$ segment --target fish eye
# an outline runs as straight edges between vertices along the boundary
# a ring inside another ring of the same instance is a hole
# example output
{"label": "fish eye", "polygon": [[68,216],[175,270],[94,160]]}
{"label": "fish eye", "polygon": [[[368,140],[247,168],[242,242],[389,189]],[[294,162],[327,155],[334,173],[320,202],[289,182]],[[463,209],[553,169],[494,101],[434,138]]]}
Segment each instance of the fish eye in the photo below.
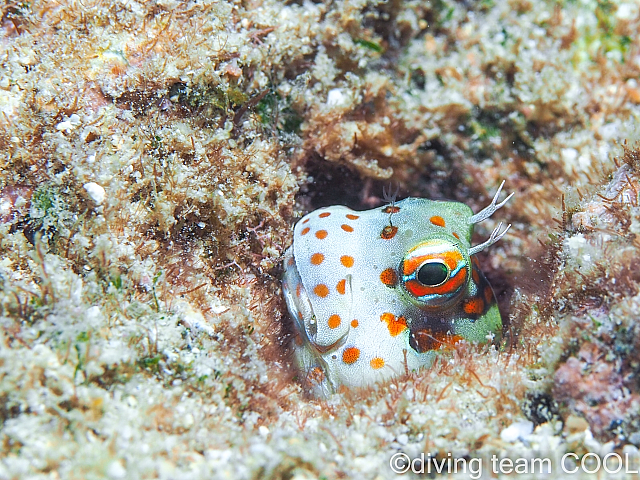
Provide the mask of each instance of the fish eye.
{"label": "fish eye", "polygon": [[417,273],[417,279],[422,285],[433,287],[443,284],[449,278],[449,268],[444,263],[438,262],[427,262],[420,267]]}
{"label": "fish eye", "polygon": [[457,245],[448,240],[433,238],[422,242],[407,252],[400,265],[401,283],[405,291],[411,296],[411,300],[419,307],[426,309],[444,307],[451,304],[463,295],[470,279],[469,259]]}

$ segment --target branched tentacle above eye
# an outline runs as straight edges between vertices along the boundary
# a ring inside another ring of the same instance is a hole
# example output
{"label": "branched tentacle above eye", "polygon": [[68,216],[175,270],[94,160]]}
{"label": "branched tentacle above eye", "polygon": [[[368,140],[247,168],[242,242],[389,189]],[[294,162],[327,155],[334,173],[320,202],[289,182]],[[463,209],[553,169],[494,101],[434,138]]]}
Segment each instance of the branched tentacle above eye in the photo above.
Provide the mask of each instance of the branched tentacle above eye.
{"label": "branched tentacle above eye", "polygon": [[394,206],[399,192],[400,187],[399,184],[397,185],[394,193],[392,193],[393,186],[390,182],[389,186],[388,191],[384,185],[383,188],[383,198],[386,203],[392,205],[390,206]]}
{"label": "branched tentacle above eye", "polygon": [[501,231],[504,222],[500,222],[499,224],[492,232],[489,239],[481,244],[471,247],[468,252],[470,256],[474,255],[479,252],[492,245],[498,241],[504,236],[511,226],[509,223],[506,228]]}
{"label": "branched tentacle above eye", "polygon": [[480,222],[490,217],[493,213],[506,204],[506,202],[516,193],[513,192],[507,196],[508,197],[498,204],[497,202],[505,181],[503,180],[492,200],[491,204],[478,213],[472,216],[468,220],[468,224],[475,224]]}

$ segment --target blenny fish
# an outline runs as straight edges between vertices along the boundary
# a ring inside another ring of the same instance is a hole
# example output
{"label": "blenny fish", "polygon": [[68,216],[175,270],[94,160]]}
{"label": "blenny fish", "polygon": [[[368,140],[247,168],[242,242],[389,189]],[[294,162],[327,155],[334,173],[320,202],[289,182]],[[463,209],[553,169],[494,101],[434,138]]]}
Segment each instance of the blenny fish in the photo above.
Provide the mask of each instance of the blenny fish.
{"label": "blenny fish", "polygon": [[346,388],[362,387],[431,365],[438,350],[452,346],[462,339],[474,343],[485,343],[501,335],[502,321],[492,288],[481,271],[474,255],[498,241],[509,230],[500,223],[485,242],[472,247],[471,240],[474,225],[488,218],[514,195],[498,203],[503,181],[489,206],[475,215],[464,203],[411,198],[396,202],[389,197],[390,204],[367,211],[354,211],[344,206],[332,206],[309,213],[294,226],[293,245],[285,252],[283,291],[294,326],[294,351],[303,382],[318,396],[325,397]]}

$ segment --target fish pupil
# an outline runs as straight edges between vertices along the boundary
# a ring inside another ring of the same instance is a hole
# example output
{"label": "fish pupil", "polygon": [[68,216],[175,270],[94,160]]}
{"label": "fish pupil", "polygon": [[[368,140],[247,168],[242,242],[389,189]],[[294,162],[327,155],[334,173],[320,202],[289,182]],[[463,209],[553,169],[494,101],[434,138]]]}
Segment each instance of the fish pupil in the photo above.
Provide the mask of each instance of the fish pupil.
{"label": "fish pupil", "polygon": [[443,263],[437,262],[430,262],[421,266],[418,272],[417,277],[418,281],[424,285],[429,286],[436,286],[442,284],[447,279],[449,271],[447,267]]}

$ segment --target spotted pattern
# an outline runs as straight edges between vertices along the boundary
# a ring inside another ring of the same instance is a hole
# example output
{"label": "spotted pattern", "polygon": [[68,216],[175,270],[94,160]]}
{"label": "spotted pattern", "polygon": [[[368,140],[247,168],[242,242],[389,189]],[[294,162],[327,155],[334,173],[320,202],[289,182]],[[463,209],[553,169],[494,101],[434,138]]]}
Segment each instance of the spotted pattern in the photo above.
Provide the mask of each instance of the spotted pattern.
{"label": "spotted pattern", "polygon": [[441,227],[445,227],[445,221],[441,216],[437,215],[436,216],[432,216],[430,219],[430,222],[434,225]]}
{"label": "spotted pattern", "polygon": [[479,297],[472,297],[463,301],[463,309],[467,314],[472,315],[480,315],[484,310],[484,301]]}
{"label": "spotted pattern", "polygon": [[388,312],[386,312],[381,315],[380,320],[386,323],[389,333],[393,337],[395,337],[402,333],[407,327],[406,320],[403,316],[397,317],[393,314]]}
{"label": "spotted pattern", "polygon": [[322,264],[322,263],[324,260],[324,255],[321,253],[315,253],[311,256],[310,260],[311,264],[316,266]]}
{"label": "spotted pattern", "polygon": [[385,364],[384,360],[380,357],[374,357],[374,358],[370,360],[370,365],[372,369],[377,370],[383,368]]}
{"label": "spotted pattern", "polygon": [[327,324],[328,323],[329,328],[334,329],[338,328],[340,326],[341,322],[341,318],[338,314],[334,314],[329,317]]}
{"label": "spotted pattern", "polygon": [[385,285],[389,287],[395,287],[398,282],[398,277],[394,268],[387,268],[381,272],[380,277],[381,282]]}
{"label": "spotted pattern", "polygon": [[478,269],[475,264],[474,267],[472,270],[472,277],[474,282],[476,283],[480,283],[479,269]]}
{"label": "spotted pattern", "polygon": [[328,296],[329,295],[329,291],[328,287],[324,284],[319,284],[315,286],[313,290],[315,294],[319,297],[324,298]]}
{"label": "spotted pattern", "polygon": [[490,285],[486,284],[484,288],[484,299],[487,304],[491,303],[494,297],[494,294],[492,289]]}
{"label": "spotted pattern", "polygon": [[485,343],[490,333],[499,338],[501,331],[501,320],[493,292],[471,251],[472,219],[481,218],[464,205],[453,202],[434,202],[422,199],[408,199],[385,207],[363,212],[355,212],[344,207],[329,207],[305,216],[294,229],[294,245],[285,252],[283,293],[292,317],[295,359],[303,373],[300,378],[316,395],[324,396],[381,381],[428,366],[439,352],[453,348],[462,339],[474,343]]}
{"label": "spotted pattern", "polygon": [[353,256],[344,255],[340,257],[340,261],[342,265],[348,268],[349,268],[353,267],[354,263],[355,262]]}
{"label": "spotted pattern", "polygon": [[389,240],[395,237],[398,231],[398,227],[391,225],[386,225],[382,230],[380,234],[380,237],[385,240]]}
{"label": "spotted pattern", "polygon": [[349,364],[349,365],[353,364],[359,359],[360,355],[360,351],[358,348],[354,347],[349,347],[344,350],[342,356],[342,360],[345,364]]}
{"label": "spotted pattern", "polygon": [[477,261],[474,257],[472,260],[472,277],[473,283],[477,285],[477,292],[475,296],[471,296],[463,300],[462,304],[464,312],[473,322],[486,313],[496,302],[493,291],[491,287],[481,271]]}

